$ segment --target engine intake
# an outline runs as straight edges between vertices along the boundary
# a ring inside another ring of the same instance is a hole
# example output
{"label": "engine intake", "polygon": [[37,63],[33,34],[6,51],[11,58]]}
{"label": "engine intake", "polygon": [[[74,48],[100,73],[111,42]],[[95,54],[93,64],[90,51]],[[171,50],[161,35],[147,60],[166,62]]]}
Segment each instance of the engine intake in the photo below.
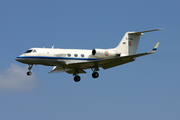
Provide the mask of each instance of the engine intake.
{"label": "engine intake", "polygon": [[95,55],[96,54],[96,50],[94,48],[92,51],[92,55]]}

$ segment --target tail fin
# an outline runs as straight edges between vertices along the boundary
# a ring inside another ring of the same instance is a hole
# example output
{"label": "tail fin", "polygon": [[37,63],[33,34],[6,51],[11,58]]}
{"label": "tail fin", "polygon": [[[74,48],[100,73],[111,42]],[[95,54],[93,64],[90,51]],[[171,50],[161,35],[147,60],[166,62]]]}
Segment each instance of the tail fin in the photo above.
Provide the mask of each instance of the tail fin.
{"label": "tail fin", "polygon": [[155,29],[153,30],[144,31],[138,32],[126,32],[124,36],[118,45],[115,49],[117,52],[121,53],[122,56],[129,55],[137,54],[136,53],[139,42],[141,34],[142,35],[144,34],[142,33],[156,31],[161,30],[163,29]]}

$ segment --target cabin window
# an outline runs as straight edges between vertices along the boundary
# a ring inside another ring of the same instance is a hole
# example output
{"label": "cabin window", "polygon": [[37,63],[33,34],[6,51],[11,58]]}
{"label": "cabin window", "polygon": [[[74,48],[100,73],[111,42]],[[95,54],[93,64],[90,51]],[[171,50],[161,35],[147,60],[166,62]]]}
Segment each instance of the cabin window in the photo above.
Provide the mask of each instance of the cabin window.
{"label": "cabin window", "polygon": [[123,42],[123,44],[126,44],[126,42]]}
{"label": "cabin window", "polygon": [[76,57],[79,55],[75,54],[73,55]]}
{"label": "cabin window", "polygon": [[28,50],[24,53],[31,53],[32,51],[33,50]]}
{"label": "cabin window", "polygon": [[70,56],[71,58],[71,54],[67,54],[69,58]]}
{"label": "cabin window", "polygon": [[81,54],[81,57],[84,57],[84,54]]}

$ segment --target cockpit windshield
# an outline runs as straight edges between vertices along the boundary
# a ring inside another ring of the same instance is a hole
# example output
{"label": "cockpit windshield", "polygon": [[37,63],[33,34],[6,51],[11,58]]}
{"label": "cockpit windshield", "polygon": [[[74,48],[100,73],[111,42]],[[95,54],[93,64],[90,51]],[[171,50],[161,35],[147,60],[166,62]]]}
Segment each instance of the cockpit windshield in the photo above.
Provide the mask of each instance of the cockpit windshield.
{"label": "cockpit windshield", "polygon": [[34,50],[28,50],[24,53],[30,53]]}

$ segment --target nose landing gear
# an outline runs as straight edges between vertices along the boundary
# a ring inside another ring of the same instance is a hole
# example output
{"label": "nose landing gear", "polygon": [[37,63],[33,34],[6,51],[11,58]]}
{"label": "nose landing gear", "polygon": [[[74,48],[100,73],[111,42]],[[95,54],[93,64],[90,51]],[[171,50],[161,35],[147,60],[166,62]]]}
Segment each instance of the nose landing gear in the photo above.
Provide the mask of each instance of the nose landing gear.
{"label": "nose landing gear", "polygon": [[29,76],[33,73],[30,71],[28,71],[27,74]]}
{"label": "nose landing gear", "polygon": [[28,70],[27,74],[29,77],[32,73],[31,70],[33,66],[33,64],[31,66],[30,64],[28,68],[29,72]]}

